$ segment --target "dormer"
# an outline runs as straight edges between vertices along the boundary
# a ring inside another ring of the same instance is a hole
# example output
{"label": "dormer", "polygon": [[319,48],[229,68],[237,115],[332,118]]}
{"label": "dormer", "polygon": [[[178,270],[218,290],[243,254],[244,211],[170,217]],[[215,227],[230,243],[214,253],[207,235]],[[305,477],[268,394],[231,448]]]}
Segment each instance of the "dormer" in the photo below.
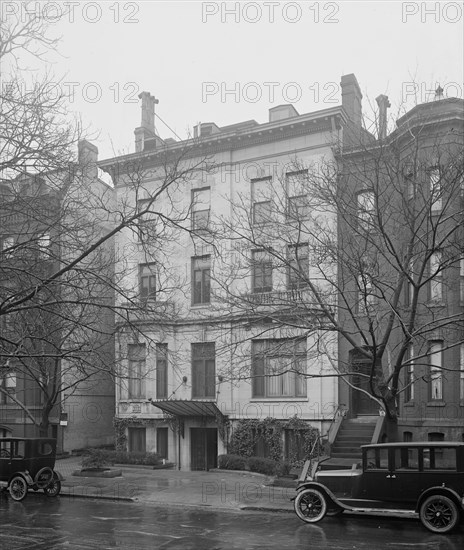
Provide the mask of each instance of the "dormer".
{"label": "dormer", "polygon": [[219,127],[213,122],[208,123],[198,123],[194,128],[194,138],[211,136],[220,132]]}
{"label": "dormer", "polygon": [[292,104],[283,104],[285,105],[280,105],[269,109],[269,122],[273,122],[281,120],[293,118],[299,116],[299,114],[295,108]]}

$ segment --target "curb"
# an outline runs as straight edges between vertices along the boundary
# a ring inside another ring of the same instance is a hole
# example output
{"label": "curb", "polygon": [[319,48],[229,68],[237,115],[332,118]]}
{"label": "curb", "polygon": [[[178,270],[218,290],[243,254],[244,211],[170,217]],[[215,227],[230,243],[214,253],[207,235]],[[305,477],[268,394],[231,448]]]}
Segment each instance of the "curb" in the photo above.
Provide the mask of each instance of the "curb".
{"label": "curb", "polygon": [[242,505],[238,508],[242,511],[263,511],[267,512],[288,513],[294,513],[294,509],[282,508],[278,508],[262,506]]}
{"label": "curb", "polygon": [[76,493],[75,494],[69,493],[61,493],[57,496],[71,498],[93,499],[97,500],[116,501],[134,502],[138,502],[137,497],[117,497],[106,495],[87,495]]}

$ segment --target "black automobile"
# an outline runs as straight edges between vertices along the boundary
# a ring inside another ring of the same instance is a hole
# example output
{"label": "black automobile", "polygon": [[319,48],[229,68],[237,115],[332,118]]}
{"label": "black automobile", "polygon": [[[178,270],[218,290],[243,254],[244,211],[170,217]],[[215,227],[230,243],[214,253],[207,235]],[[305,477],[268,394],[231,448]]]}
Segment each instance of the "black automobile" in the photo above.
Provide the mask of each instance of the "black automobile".
{"label": "black automobile", "polygon": [[295,511],[299,518],[308,523],[318,522],[326,515],[337,515],[347,511],[363,512],[368,514],[384,510],[402,515],[418,516],[426,528],[435,533],[446,533],[454,529],[464,517],[464,443],[456,442],[411,442],[409,443],[396,443],[374,444],[362,446],[362,464],[354,464],[351,470],[323,470],[323,462],[316,464],[308,478],[297,487],[297,495],[294,500]]}
{"label": "black automobile", "polygon": [[56,496],[60,493],[62,477],[60,473],[54,470],[56,457],[56,440],[48,438],[21,438],[9,437],[0,439],[0,485],[6,486],[12,498],[17,501],[23,500],[26,496],[29,489],[38,490],[43,490],[46,495],[52,497]]}

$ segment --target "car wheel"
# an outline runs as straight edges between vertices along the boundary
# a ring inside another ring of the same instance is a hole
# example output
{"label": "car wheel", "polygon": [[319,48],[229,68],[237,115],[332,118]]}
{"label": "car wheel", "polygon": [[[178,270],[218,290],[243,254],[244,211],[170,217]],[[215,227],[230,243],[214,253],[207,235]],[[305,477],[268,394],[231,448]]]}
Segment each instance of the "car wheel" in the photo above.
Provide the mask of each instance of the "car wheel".
{"label": "car wheel", "polygon": [[49,467],[43,467],[36,475],[34,481],[35,485],[40,489],[46,488],[53,480],[54,475],[53,470]]}
{"label": "car wheel", "polygon": [[8,488],[11,498],[16,501],[22,501],[26,497],[28,490],[28,485],[25,479],[21,476],[14,476],[11,480]]}
{"label": "car wheel", "polygon": [[57,497],[61,490],[61,483],[57,476],[55,475],[54,475],[52,480],[48,486],[43,489],[44,492],[46,496],[51,497]]}
{"label": "car wheel", "polygon": [[312,488],[308,488],[298,493],[295,499],[294,504],[295,511],[299,518],[305,522],[312,523],[320,521],[325,515],[327,511],[327,501],[322,492]]}
{"label": "car wheel", "polygon": [[459,520],[459,511],[456,505],[449,497],[442,495],[430,495],[422,504],[420,508],[420,519],[424,526],[429,530],[436,533],[446,533],[450,531],[455,527]]}

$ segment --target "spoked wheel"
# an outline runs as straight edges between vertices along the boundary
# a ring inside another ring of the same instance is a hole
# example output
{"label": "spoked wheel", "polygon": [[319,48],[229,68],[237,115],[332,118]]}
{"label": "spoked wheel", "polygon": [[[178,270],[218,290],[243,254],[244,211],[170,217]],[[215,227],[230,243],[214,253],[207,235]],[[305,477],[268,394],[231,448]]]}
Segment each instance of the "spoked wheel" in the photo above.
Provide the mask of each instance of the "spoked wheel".
{"label": "spoked wheel", "polygon": [[44,489],[53,481],[54,475],[53,470],[49,467],[44,467],[37,473],[34,480],[34,484],[40,489]]}
{"label": "spoked wheel", "polygon": [[295,511],[300,519],[306,522],[311,523],[320,521],[325,515],[327,511],[327,501],[322,492],[312,488],[308,488],[300,492],[295,499],[294,504]]}
{"label": "spoked wheel", "polygon": [[46,496],[51,497],[57,497],[61,490],[61,483],[55,473],[52,480],[48,486],[43,489],[44,492]]}
{"label": "spoked wheel", "polygon": [[26,497],[28,490],[28,485],[25,479],[21,476],[16,476],[12,478],[12,479],[9,485],[9,492],[12,499],[16,501],[22,501]]}
{"label": "spoked wheel", "polygon": [[420,519],[424,526],[429,530],[436,533],[446,533],[454,529],[459,520],[459,511],[456,505],[449,497],[442,495],[432,495],[423,502],[420,508]]}

